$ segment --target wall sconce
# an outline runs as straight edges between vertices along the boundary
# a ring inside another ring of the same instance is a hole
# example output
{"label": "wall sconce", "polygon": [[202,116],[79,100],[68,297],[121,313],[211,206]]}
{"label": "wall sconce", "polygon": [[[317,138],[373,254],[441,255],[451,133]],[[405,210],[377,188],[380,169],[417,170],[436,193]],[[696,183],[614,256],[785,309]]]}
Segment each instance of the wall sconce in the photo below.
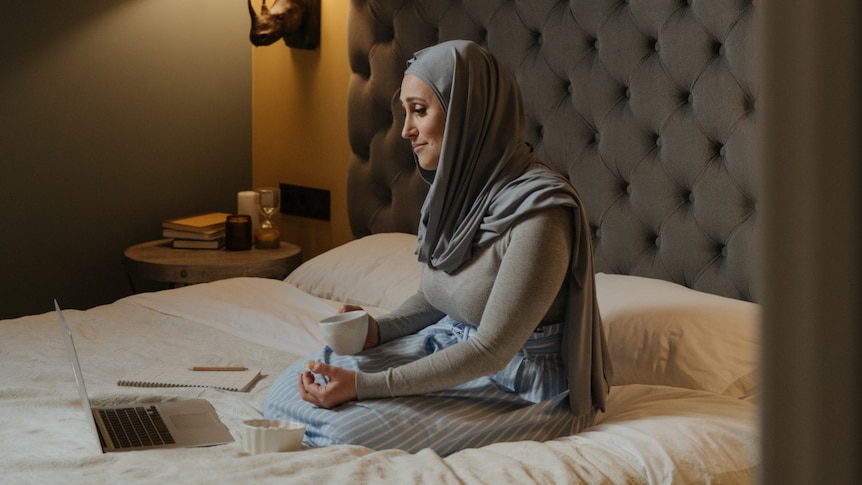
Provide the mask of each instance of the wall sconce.
{"label": "wall sconce", "polygon": [[315,49],[320,43],[320,0],[275,0],[271,7],[267,7],[266,0],[261,0],[261,13],[257,13],[249,0],[248,7],[251,18],[250,40],[254,46],[264,46],[272,44],[282,38],[288,47],[307,49]]}

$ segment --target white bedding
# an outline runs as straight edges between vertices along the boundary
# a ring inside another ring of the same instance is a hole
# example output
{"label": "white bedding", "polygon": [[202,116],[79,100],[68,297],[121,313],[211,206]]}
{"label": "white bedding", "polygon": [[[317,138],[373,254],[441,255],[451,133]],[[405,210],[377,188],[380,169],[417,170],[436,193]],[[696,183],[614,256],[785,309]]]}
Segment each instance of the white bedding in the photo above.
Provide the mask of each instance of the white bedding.
{"label": "white bedding", "polygon": [[[580,434],[544,443],[529,442],[501,443],[479,449],[468,449],[444,458],[427,451],[411,455],[397,450],[375,451],[355,446],[337,446],[266,455],[245,455],[238,442],[215,447],[101,454],[80,407],[54,312],[0,322],[0,350],[4,375],[0,381],[1,483],[76,483],[181,481],[191,483],[350,483],[753,483],[759,461],[757,408],[750,392],[696,389],[687,384],[629,383],[613,387],[607,412],[598,416],[596,425]],[[242,278],[129,297],[116,303],[83,311],[66,311],[93,403],[201,396],[211,401],[236,438],[241,420],[257,416],[271,382],[288,364],[320,345],[315,320],[334,312],[341,303],[305,293],[292,282]],[[239,363],[263,368],[266,375],[248,394],[193,388],[130,388],[115,385],[126,371],[153,360],[181,365]],[[609,297],[604,306],[629,320],[609,316],[611,328],[634,318],[619,298],[648,282],[599,275],[599,292]],[[756,360],[746,361],[747,350],[733,359],[732,370],[707,381],[707,388],[742,379],[749,390]],[[362,278],[366,286],[390,277],[398,278],[409,294],[413,268]],[[668,348],[685,342],[686,331],[662,328]],[[382,300],[366,299],[365,305],[389,304],[401,296],[388,291]],[[681,369],[689,364],[674,362],[677,350],[654,357]],[[316,277],[314,261],[294,276],[308,281]],[[370,239],[342,250],[346,256],[363,252],[362,244],[382,244]],[[634,382],[640,376],[622,366],[623,377]],[[322,271],[328,275],[337,270],[337,257]],[[660,291],[648,298],[654,307],[665,293]],[[735,335],[731,340],[738,346],[749,337]],[[358,283],[343,277],[338,280],[349,287]],[[727,301],[734,313],[743,308]],[[648,332],[640,322],[637,333]],[[626,334],[622,327],[609,333]],[[405,237],[395,245],[407,245]],[[740,334],[757,333],[747,328]],[[372,313],[385,311],[373,306]]]}

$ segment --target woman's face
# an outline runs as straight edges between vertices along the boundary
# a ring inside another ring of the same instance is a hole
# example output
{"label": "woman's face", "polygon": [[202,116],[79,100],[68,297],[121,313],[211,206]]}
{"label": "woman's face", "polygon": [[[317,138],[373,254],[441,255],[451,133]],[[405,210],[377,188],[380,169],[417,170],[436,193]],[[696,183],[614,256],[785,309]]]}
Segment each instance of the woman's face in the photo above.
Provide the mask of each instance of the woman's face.
{"label": "woman's face", "polygon": [[419,166],[426,170],[433,171],[437,169],[441,150],[445,125],[445,115],[442,107],[431,89],[417,77],[409,74],[404,76],[401,87],[400,100],[405,113],[404,127],[402,133],[402,137],[411,141],[413,151],[417,158]]}

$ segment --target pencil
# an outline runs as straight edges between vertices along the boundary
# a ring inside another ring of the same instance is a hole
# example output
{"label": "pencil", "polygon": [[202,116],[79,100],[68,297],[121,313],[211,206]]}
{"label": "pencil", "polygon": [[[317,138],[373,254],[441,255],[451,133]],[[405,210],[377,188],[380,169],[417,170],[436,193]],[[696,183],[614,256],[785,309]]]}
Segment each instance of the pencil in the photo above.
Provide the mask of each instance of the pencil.
{"label": "pencil", "polygon": [[243,366],[196,366],[192,367],[192,371],[244,371],[248,369]]}

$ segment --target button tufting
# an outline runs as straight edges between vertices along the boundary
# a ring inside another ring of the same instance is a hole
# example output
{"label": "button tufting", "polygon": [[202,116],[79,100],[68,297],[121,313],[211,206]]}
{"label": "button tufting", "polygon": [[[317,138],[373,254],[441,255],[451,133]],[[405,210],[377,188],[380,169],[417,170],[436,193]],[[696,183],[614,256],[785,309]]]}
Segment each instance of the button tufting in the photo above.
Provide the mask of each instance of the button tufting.
{"label": "button tufting", "polygon": [[757,211],[758,209],[758,203],[756,199],[750,198],[746,198],[745,203],[745,207],[750,211]]}
{"label": "button tufting", "polygon": [[744,102],[745,111],[750,111],[748,112],[755,110],[756,106],[756,101],[750,98],[751,97],[746,97],[745,101]]}
{"label": "button tufting", "polygon": [[[717,215],[725,209],[712,206],[726,191],[732,217],[744,219],[746,227],[757,227],[757,190],[736,179],[750,174],[738,172],[749,163],[751,144],[738,131],[750,132],[757,112],[757,83],[752,77],[748,48],[758,40],[750,6],[754,1],[668,0],[662,8],[650,9],[633,0],[611,0],[594,9],[582,6],[585,2],[532,2],[528,0],[497,9],[487,8],[483,2],[456,2],[452,8],[470,13],[462,24],[453,17],[426,18],[421,11],[406,12],[420,19],[391,46],[383,41],[387,33],[395,39],[395,29],[377,18],[378,2],[363,2],[370,23],[375,20],[369,64],[389,67],[384,55],[407,56],[398,46],[428,41],[435,22],[442,22],[433,34],[471,37],[485,47],[502,49],[509,39],[501,40],[498,35],[511,36],[519,51],[506,58],[531,89],[523,92],[530,142],[552,162],[579,174],[600,173],[604,188],[582,194],[594,220],[590,227],[596,245],[597,269],[653,271],[688,279],[688,254],[697,254],[691,260],[710,262],[727,256],[729,239]],[[398,112],[394,109],[371,115],[359,129],[372,140],[360,147],[359,162],[367,164],[354,172],[367,179],[391,168],[367,162],[368,152],[386,139],[399,139]],[[525,4],[553,5],[563,17],[547,24],[551,37],[545,49],[543,22],[532,15],[521,18]],[[377,108],[376,99],[391,99],[391,93],[370,92],[390,85],[387,69],[375,69],[373,82],[366,80],[362,86],[372,95],[357,106]],[[740,282],[747,283],[748,268],[719,268]],[[720,186],[701,189],[700,170],[708,171],[703,176],[721,178]],[[745,230],[733,234],[733,244],[746,248],[751,238]],[[560,36],[571,39],[557,29],[578,29],[571,44],[557,45]],[[407,204],[394,191],[369,196]],[[576,169],[567,157],[571,155],[598,166]],[[647,153],[645,163],[633,169],[630,153]],[[724,144],[732,142],[728,134],[738,138],[732,158]],[[645,62],[653,71],[637,70],[637,59],[653,58]],[[664,251],[661,233],[669,235],[668,251]],[[645,249],[656,261],[639,259]],[[404,9],[394,19],[403,27]],[[710,274],[697,284],[710,287]],[[396,75],[404,62],[392,61]],[[371,77],[370,68],[363,65],[361,75]],[[694,106],[693,88],[698,90],[698,107]],[[630,207],[635,203],[656,205],[648,208]],[[639,186],[638,198],[632,193],[635,179]],[[609,228],[609,241],[604,241],[603,227]],[[608,53],[599,39],[609,39]],[[534,73],[530,61],[542,66]],[[537,121],[550,123],[548,132]],[[664,49],[662,43],[670,37],[673,41]],[[574,126],[564,125],[571,114]],[[696,229],[678,226],[691,222]],[[673,211],[666,227],[667,210]],[[676,253],[686,253],[681,263]],[[622,236],[630,241],[610,240]],[[706,127],[697,123],[708,118]],[[665,134],[670,145],[663,147]]]}

